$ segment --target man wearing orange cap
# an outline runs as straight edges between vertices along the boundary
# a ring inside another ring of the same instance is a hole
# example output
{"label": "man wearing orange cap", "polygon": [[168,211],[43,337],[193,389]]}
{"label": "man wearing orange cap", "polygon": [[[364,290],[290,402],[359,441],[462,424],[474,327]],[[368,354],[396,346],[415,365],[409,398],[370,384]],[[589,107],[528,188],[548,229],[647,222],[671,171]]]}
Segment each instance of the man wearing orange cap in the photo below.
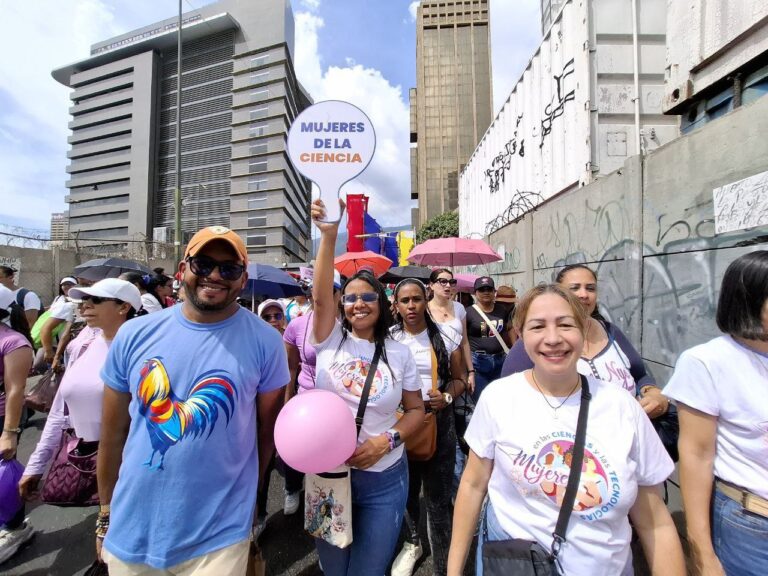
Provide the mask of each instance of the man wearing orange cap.
{"label": "man wearing orange cap", "polygon": [[247,280],[247,250],[238,234],[224,227],[208,227],[193,235],[179,268],[186,297],[183,304],[125,323],[113,341],[101,378],[106,382],[98,466],[98,478],[101,509],[97,522],[97,544],[112,576],[132,574],[245,574],[257,481],[274,450],[273,431],[284,388],[290,378],[280,334],[261,319],[238,305],[237,299]]}

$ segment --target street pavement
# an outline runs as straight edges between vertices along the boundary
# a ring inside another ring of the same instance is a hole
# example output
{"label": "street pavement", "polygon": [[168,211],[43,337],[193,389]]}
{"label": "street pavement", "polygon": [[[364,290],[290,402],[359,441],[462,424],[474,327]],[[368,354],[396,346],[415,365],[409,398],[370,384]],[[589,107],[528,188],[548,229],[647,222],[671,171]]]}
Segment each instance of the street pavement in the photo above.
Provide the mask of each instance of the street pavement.
{"label": "street pavement", "polygon": [[[97,508],[63,508],[35,503],[28,506],[27,514],[36,532],[34,539],[16,555],[0,567],[0,574],[8,576],[81,576],[95,559],[94,530]],[[267,576],[322,576],[312,538],[304,532],[302,510],[290,516],[285,516],[282,511],[283,497],[283,481],[277,472],[273,472],[269,490],[267,526],[260,540],[267,564]],[[40,436],[44,423],[44,415],[37,414],[30,421],[22,436],[19,449],[19,461],[26,462]],[[682,523],[679,490],[674,486],[669,486],[670,508],[679,528]],[[432,562],[425,549],[425,556],[418,562],[414,576],[432,576]],[[649,573],[641,558],[636,563],[636,575],[641,576]],[[422,542],[427,543],[425,524],[422,513]],[[473,562],[468,562],[466,576],[474,574]]]}

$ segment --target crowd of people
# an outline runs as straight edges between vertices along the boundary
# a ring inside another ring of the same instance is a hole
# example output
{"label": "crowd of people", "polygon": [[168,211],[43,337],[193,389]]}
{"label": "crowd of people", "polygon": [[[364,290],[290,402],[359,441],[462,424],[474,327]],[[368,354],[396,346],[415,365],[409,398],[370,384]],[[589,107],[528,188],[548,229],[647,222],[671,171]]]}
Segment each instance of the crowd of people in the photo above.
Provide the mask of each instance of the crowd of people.
{"label": "crowd of people", "polygon": [[[220,227],[204,228],[191,239],[179,268],[179,284],[159,270],[90,282],[72,276],[61,279],[60,293],[49,309],[5,281],[15,271],[0,268],[0,373],[5,391],[0,396],[0,457],[13,459],[23,427],[26,380],[33,370],[56,369],[60,382],[41,436],[17,487],[23,502],[0,531],[0,563],[15,553],[34,534],[23,504],[36,499],[55,504],[62,488],[51,479],[63,449],[92,464],[91,485],[80,487],[78,505],[97,505],[96,554],[112,574],[245,574],[252,547],[266,527],[269,482],[274,468],[284,477],[284,515],[305,509],[305,527],[314,537],[321,568],[328,576],[410,576],[428,547],[435,576],[463,574],[476,538],[475,573],[495,576],[535,561],[551,574],[633,574],[632,541],[638,540],[653,575],[685,575],[687,559],[665,501],[665,486],[678,458],[691,568],[701,574],[768,575],[768,251],[752,251],[734,260],[723,275],[716,322],[723,335],[683,353],[666,388],[661,388],[626,335],[599,312],[597,273],[582,263],[563,267],[550,284],[541,284],[520,295],[484,275],[474,282],[473,303],[459,304],[453,271],[439,267],[425,281],[408,277],[388,289],[367,269],[342,278],[332,266],[339,222],[324,222],[325,208],[319,199],[312,204],[312,218],[321,235],[309,291],[296,299],[264,299],[254,312],[237,302],[247,280],[248,251],[236,233]],[[283,462],[274,448],[275,421],[284,404],[317,389],[338,395],[357,420],[357,446],[342,468],[325,473],[348,481],[348,500],[302,497],[305,474]],[[423,542],[418,528],[425,515],[428,542]]]}

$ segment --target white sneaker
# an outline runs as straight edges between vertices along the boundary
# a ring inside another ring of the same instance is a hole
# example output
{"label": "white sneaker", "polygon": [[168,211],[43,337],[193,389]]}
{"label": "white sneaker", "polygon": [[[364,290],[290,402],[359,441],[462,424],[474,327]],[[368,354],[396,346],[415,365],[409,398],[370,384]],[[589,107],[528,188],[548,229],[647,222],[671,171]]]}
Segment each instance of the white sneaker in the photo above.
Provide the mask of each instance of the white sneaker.
{"label": "white sneaker", "polygon": [[299,508],[301,499],[300,496],[300,492],[290,493],[286,492],[284,502],[284,515],[291,515],[297,512]]}
{"label": "white sneaker", "polygon": [[266,526],[266,517],[258,517],[256,523],[256,524],[252,526],[251,534],[251,538],[253,542],[257,542],[257,541],[260,536],[264,531]]}
{"label": "white sneaker", "polygon": [[392,566],[391,572],[391,576],[411,576],[415,565],[423,553],[421,545],[405,542],[401,551],[396,558]]}
{"label": "white sneaker", "polygon": [[4,529],[0,529],[0,564],[8,560],[26,543],[33,537],[34,531],[29,519],[25,519],[24,523],[21,527],[14,530]]}

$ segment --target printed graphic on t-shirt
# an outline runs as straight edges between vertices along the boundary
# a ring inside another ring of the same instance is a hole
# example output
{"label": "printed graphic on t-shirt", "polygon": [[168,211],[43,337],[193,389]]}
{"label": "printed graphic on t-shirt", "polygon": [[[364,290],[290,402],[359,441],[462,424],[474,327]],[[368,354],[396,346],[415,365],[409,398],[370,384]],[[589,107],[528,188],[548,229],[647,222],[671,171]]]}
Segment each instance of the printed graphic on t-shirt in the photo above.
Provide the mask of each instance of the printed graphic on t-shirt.
{"label": "printed graphic on t-shirt", "polygon": [[[345,391],[359,398],[362,394],[370,367],[370,361],[363,358],[348,358],[344,360],[334,360],[329,369],[330,377],[340,392]],[[381,369],[377,367],[369,393],[369,402],[374,403],[386,393],[390,386],[389,377],[383,373]],[[344,388],[339,387],[339,382]]]}
{"label": "printed graphic on t-shirt", "polygon": [[[560,431],[550,434],[541,436],[530,452],[518,449],[517,453],[505,451],[511,462],[513,480],[526,495],[545,497],[558,507],[562,504],[570,474],[575,437],[571,432]],[[599,520],[618,503],[621,495],[620,481],[607,459],[591,442],[586,442],[580,479],[573,510],[589,521]],[[527,484],[532,490],[524,489]]]}
{"label": "printed graphic on t-shirt", "polygon": [[[483,319],[480,324],[480,335],[485,338],[490,337],[494,337],[494,334],[492,330],[490,330],[488,325]],[[503,334],[504,322],[503,320],[491,319],[491,323],[495,329],[499,334]]]}
{"label": "printed graphic on t-shirt", "polygon": [[[220,410],[225,414],[227,426],[234,410],[237,391],[232,381],[228,376],[212,371],[203,374],[191,389],[186,400],[182,400],[174,394],[170,380],[161,358],[157,357],[146,361],[140,372],[141,379],[137,391],[140,415],[144,417],[152,448],[149,458],[144,465],[162,471],[166,452],[172,447],[185,438],[196,439],[208,430],[209,436],[217,422]],[[159,462],[153,467],[153,462],[156,453],[159,453]]]}

